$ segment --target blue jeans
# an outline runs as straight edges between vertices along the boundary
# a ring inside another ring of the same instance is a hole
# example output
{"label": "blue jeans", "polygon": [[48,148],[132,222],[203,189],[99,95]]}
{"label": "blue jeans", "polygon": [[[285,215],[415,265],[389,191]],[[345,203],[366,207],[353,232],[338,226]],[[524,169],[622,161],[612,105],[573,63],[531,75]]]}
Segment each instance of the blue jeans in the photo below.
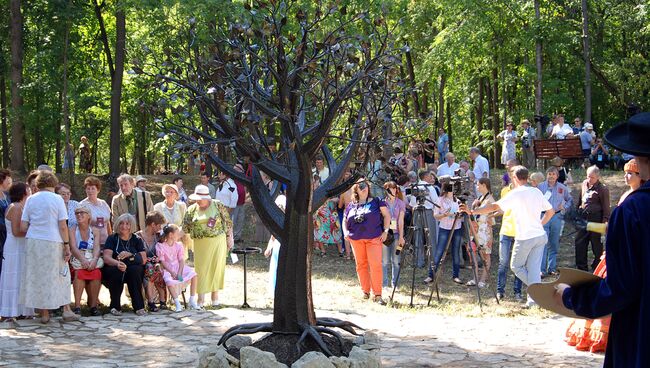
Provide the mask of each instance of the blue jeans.
{"label": "blue jeans", "polygon": [[510,266],[516,276],[529,286],[533,284],[541,282],[541,277],[539,271],[544,250],[544,247],[548,240],[547,234],[542,235],[531,239],[521,240],[516,240],[513,248]]}
{"label": "blue jeans", "polygon": [[[451,243],[452,265],[452,277],[455,278],[459,277],[460,265],[460,252],[459,252],[462,236],[462,229],[458,229],[454,231]],[[433,263],[435,267],[435,271],[437,272],[439,265],[447,244],[451,230],[439,228],[438,231],[438,240]],[[429,277],[433,278],[433,270],[431,266],[429,268]]]}
{"label": "blue jeans", "polygon": [[[497,282],[497,292],[501,294],[505,294],[505,287],[507,279],[507,273],[509,269],[510,259],[512,249],[514,242],[514,237],[502,235],[500,236],[499,259]],[[513,288],[515,294],[521,294],[522,285],[522,281],[515,276]]]}
{"label": "blue jeans", "polygon": [[396,249],[399,239],[400,238],[396,232],[394,243],[390,246],[382,246],[382,259],[383,281],[383,287],[394,287],[397,282],[397,277],[399,270],[400,255],[396,255]]}
{"label": "blue jeans", "polygon": [[541,273],[548,274],[557,271],[557,256],[563,225],[563,215],[560,213],[556,213],[546,225],[544,225],[544,229],[548,237],[548,242],[544,248],[541,266]]}

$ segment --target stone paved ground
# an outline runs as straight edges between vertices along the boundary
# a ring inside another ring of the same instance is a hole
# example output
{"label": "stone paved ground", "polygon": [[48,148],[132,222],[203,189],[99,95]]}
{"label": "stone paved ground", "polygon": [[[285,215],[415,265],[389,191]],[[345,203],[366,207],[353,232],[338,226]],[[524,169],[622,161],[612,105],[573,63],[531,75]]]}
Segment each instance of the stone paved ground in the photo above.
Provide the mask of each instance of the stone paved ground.
{"label": "stone paved ground", "polygon": [[[35,366],[68,367],[143,367],[195,366],[198,360],[198,352],[201,347],[217,343],[218,338],[228,327],[238,323],[268,321],[272,318],[270,310],[243,310],[228,307],[217,310],[205,311],[163,312],[141,317],[126,312],[123,316],[83,317],[80,322],[62,323],[58,318],[43,326],[35,320],[0,324],[0,366],[30,367]],[[389,313],[347,314],[328,311],[317,311],[317,316],[329,316],[349,320],[378,332],[382,338],[381,356],[384,366],[391,367],[571,367],[597,367],[602,365],[603,356],[575,351],[563,343],[562,336],[568,320],[564,318],[543,319],[526,316],[478,318],[441,316],[433,313],[411,313],[407,311],[393,311]]]}

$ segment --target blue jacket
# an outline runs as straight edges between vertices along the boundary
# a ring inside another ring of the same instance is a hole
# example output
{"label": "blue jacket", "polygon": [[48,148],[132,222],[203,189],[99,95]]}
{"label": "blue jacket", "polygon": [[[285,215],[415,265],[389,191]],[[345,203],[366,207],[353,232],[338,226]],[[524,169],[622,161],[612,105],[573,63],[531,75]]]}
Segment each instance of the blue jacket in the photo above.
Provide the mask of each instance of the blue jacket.
{"label": "blue jacket", "polygon": [[650,367],[650,225],[650,183],[646,183],[638,190],[632,193],[612,214],[609,221],[606,245],[606,256],[607,278],[595,283],[566,289],[563,295],[563,301],[566,307],[572,309],[579,315],[590,318],[597,318],[612,314],[604,367]]}

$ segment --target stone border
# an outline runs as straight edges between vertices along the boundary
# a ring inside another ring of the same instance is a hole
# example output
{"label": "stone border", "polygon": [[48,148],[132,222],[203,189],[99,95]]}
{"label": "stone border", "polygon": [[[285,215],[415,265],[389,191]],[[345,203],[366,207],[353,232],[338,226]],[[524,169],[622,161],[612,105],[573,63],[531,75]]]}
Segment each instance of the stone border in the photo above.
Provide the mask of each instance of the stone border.
{"label": "stone border", "polygon": [[[228,341],[228,346],[240,347],[240,359],[231,356],[223,346],[207,347],[199,351],[199,359],[198,368],[257,368],[261,367],[282,368],[289,368],[285,364],[278,362],[272,353],[263,351],[251,346],[253,340],[247,336],[235,336]],[[353,347],[348,357],[341,357],[333,356],[328,358],[323,353],[314,351],[308,352],[290,366],[293,368],[350,368],[361,367],[374,368],[381,367],[380,350],[380,340],[378,335],[371,331],[366,331],[363,335],[355,338]]]}

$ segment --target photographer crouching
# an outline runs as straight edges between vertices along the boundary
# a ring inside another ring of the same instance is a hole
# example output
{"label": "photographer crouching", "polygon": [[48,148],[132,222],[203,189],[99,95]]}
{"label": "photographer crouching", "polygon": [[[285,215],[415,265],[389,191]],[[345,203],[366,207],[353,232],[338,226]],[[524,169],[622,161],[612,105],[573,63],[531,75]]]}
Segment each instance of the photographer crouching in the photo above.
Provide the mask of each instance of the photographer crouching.
{"label": "photographer crouching", "polygon": [[374,296],[373,301],[385,306],[385,302],[382,298],[382,283],[383,279],[382,266],[382,253],[383,243],[387,238],[390,227],[391,216],[385,202],[378,198],[373,198],[370,194],[370,183],[364,178],[360,178],[352,187],[352,200],[347,206],[344,213],[343,230],[345,239],[349,241],[354,251],[356,270],[363,293],[363,299],[369,299],[371,288]]}

